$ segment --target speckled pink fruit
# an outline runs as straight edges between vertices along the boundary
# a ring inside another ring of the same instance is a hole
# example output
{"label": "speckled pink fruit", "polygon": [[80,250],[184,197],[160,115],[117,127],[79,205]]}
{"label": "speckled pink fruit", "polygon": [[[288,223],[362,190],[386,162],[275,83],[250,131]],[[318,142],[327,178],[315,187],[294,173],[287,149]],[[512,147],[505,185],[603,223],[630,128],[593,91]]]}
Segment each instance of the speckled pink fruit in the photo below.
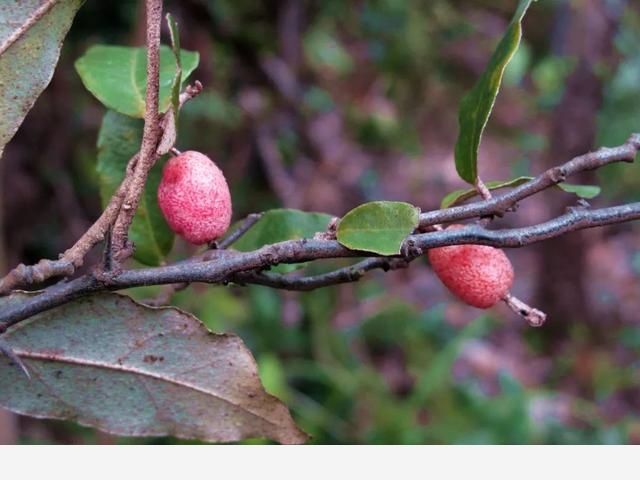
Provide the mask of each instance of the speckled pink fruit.
{"label": "speckled pink fruit", "polygon": [[158,203],[171,229],[191,243],[198,245],[220,238],[229,227],[232,213],[231,197],[227,183],[222,172],[211,159],[201,153],[193,151],[186,151],[171,159],[165,164],[161,181],[158,190]]}
{"label": "speckled pink fruit", "polygon": [[[445,286],[455,295],[466,303],[475,307],[486,309],[496,304],[510,289],[513,283],[514,275],[513,268],[510,261],[502,250],[487,246],[475,245],[456,245],[429,249],[428,258],[435,273]],[[454,225],[448,228],[463,228],[463,225]]]}

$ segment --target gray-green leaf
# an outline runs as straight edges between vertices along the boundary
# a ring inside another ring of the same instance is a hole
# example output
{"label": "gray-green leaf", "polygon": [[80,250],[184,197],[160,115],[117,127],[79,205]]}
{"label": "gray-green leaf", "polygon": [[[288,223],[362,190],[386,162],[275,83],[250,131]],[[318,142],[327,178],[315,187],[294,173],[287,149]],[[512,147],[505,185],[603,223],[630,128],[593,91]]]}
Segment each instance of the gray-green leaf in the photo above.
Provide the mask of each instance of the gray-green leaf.
{"label": "gray-green leaf", "polygon": [[[94,45],[88,49],[86,53],[76,61],[75,66],[85,87],[101,102],[107,107],[120,113],[134,117],[143,118],[145,110],[146,80],[146,49],[120,46]],[[176,71],[176,63],[174,55],[170,48],[163,45],[160,49],[160,87],[159,106],[160,112],[165,112],[170,106],[172,94],[172,88]],[[198,53],[181,50],[182,82],[186,79],[198,65],[199,57]]]}
{"label": "gray-green leaf", "polygon": [[460,177],[472,185],[477,177],[477,160],[478,150],[482,134],[494,105],[500,86],[504,70],[518,48],[522,32],[521,22],[532,0],[520,0],[516,11],[504,35],[493,53],[485,70],[472,89],[462,99],[459,111],[459,133],[455,148],[455,162],[457,171]]}
{"label": "gray-green leaf", "polygon": [[402,202],[378,201],[367,203],[359,206],[347,213],[340,221],[337,231],[337,238],[340,243],[350,249],[377,253],[383,255],[390,255],[399,254],[402,243],[407,236],[418,226],[420,209],[410,204]]}
{"label": "gray-green leaf", "polygon": [[[239,337],[233,334],[212,334],[197,318],[173,308],[151,308],[138,304],[128,297],[116,294],[100,294],[58,307],[33,317],[9,329],[4,338],[26,365],[33,378],[29,380],[5,358],[0,358],[0,405],[15,412],[40,418],[71,420],[118,435],[131,436],[169,436],[213,442],[233,442],[248,438],[267,438],[283,443],[303,443],[308,438],[294,423],[287,409],[279,400],[265,392],[260,382],[255,361]],[[10,303],[25,301],[25,293],[0,299],[0,308]]]}
{"label": "gray-green leaf", "polygon": [[56,3],[48,2],[45,6],[42,1],[26,0],[22,1],[3,2],[0,6],[0,158],[5,146],[13,136],[38,97],[51,80],[59,56],[62,43],[83,0],[61,0]]}
{"label": "gray-green leaf", "polygon": [[[104,116],[98,139],[98,151],[97,170],[102,201],[105,206],[122,181],[129,159],[139,151],[142,135],[143,121],[126,116],[113,111],[107,111]],[[157,190],[162,174],[160,161],[151,170],[128,236],[135,244],[135,258],[142,263],[155,266],[160,264],[171,249],[174,241],[174,234],[167,224],[157,202]]]}

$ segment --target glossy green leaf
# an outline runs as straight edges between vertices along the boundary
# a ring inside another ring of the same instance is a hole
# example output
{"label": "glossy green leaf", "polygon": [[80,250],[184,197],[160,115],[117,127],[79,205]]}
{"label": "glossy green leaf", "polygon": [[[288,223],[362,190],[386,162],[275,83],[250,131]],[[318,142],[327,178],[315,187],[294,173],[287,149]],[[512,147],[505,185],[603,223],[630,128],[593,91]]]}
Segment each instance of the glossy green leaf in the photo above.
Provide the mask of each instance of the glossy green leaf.
{"label": "glossy green leaf", "polygon": [[[143,121],[122,115],[113,111],[107,111],[104,116],[98,139],[98,151],[97,170],[102,201],[103,205],[107,203],[122,181],[129,159],[139,151],[142,135]],[[157,190],[161,177],[161,161],[151,169],[140,203],[129,232],[129,238],[135,243],[135,252],[134,257],[139,261],[148,265],[159,265],[170,251],[173,244],[174,234],[169,228],[157,203]]]}
{"label": "glossy green leaf", "polygon": [[5,146],[13,136],[38,97],[51,80],[59,56],[62,43],[72,23],[74,17],[84,0],[61,0],[47,8],[42,6],[43,2],[35,0],[0,2],[0,157]]}
{"label": "glossy green leaf", "polygon": [[[146,80],[146,49],[129,47],[104,45],[94,45],[88,49],[86,53],[76,61],[75,66],[85,87],[108,108],[129,116],[143,118],[145,110]],[[169,107],[171,102],[172,88],[176,71],[176,62],[172,50],[166,46],[160,46],[160,83],[159,108],[161,112],[165,112]],[[198,53],[181,50],[182,76],[182,82],[186,79],[198,65],[199,57]]]}
{"label": "glossy green leaf", "polygon": [[[462,189],[451,192],[444,197],[441,202],[441,208],[449,208],[472,198],[473,198],[479,194],[475,188],[469,188],[467,189]],[[533,178],[529,176],[522,176],[514,179],[502,181],[491,181],[485,182],[485,184],[489,190],[495,190],[503,188],[510,188],[518,186],[527,182]]]}
{"label": "glossy green leaf", "polygon": [[[239,251],[251,251],[266,245],[282,241],[306,238],[312,238],[318,232],[326,231],[333,216],[324,213],[308,212],[292,209],[274,209],[265,212],[259,221],[246,233],[231,246]],[[304,266],[306,264],[286,264],[277,266],[273,270],[283,273],[293,271]],[[233,228],[229,230],[229,234],[235,229]]]}
{"label": "glossy green leaf", "polygon": [[598,186],[592,185],[580,185],[564,183],[561,183],[556,186],[564,191],[569,193],[573,193],[581,198],[590,199],[595,197],[599,195],[602,189]]}
{"label": "glossy green leaf", "polygon": [[340,243],[350,249],[373,252],[383,255],[390,255],[399,254],[402,243],[407,236],[418,226],[420,209],[410,204],[402,202],[377,201],[360,205],[346,214],[340,221],[337,231],[337,238]]}
{"label": "glossy green leaf", "polygon": [[520,0],[516,11],[504,35],[494,51],[484,72],[471,90],[462,99],[459,111],[459,133],[455,148],[455,162],[457,171],[460,177],[469,183],[473,184],[477,176],[477,160],[478,150],[482,134],[494,105],[500,86],[505,68],[518,48],[522,33],[521,21],[533,0]]}
{"label": "glossy green leaf", "polygon": [[[197,318],[174,308],[150,308],[137,303],[127,296],[109,293],[84,298],[37,315],[10,328],[3,337],[25,364],[33,378],[29,380],[4,357],[0,357],[0,406],[32,417],[70,420],[117,435],[134,436],[168,436],[214,442],[233,442],[248,438],[267,438],[283,443],[303,443],[308,438],[294,423],[287,409],[279,400],[265,392],[260,382],[255,361],[241,339],[233,334],[212,334]],[[0,309],[10,304],[23,301],[27,295],[16,294],[0,299]]]}

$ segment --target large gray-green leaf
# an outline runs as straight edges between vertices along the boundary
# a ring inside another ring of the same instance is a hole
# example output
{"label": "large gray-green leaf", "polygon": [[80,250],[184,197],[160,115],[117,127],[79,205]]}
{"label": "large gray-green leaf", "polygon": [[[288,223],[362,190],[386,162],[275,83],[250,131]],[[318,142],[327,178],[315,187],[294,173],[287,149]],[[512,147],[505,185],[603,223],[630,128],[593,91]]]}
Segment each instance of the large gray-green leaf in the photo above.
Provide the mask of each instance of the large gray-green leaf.
{"label": "large gray-green leaf", "polygon": [[[278,400],[265,392],[260,382],[255,361],[241,340],[236,335],[212,333],[195,317],[173,308],[149,308],[136,303],[128,297],[115,294],[101,294],[79,300],[38,315],[9,329],[4,338],[25,363],[32,376],[31,382],[4,358],[0,358],[0,405],[16,412],[36,417],[71,420],[118,435],[135,436],[171,436],[215,442],[231,442],[254,437],[268,438],[283,443],[303,443],[307,437],[295,424],[285,406]],[[8,303],[24,301],[24,293],[0,299],[0,308]]]}
{"label": "large gray-green leaf", "polygon": [[383,255],[390,255],[399,254],[403,240],[418,226],[420,209],[410,204],[402,202],[378,201],[367,203],[359,206],[347,213],[340,221],[337,231],[337,240],[349,249],[374,252]]}
{"label": "large gray-green leaf", "polygon": [[[313,238],[315,233],[326,231],[333,216],[324,213],[308,212],[292,209],[275,209],[264,212],[260,219],[249,231],[233,243],[232,247],[240,251],[249,251],[257,249],[265,245],[283,241],[305,238]],[[301,268],[304,264],[287,265],[276,266],[274,271],[289,272]],[[231,228],[230,233],[235,229]]]}
{"label": "large gray-green leaf", "polygon": [[[104,116],[98,139],[98,151],[97,170],[102,201],[105,206],[122,181],[128,161],[139,149],[142,136],[143,121],[126,116],[113,111],[107,111]],[[159,265],[172,248],[174,238],[174,234],[167,224],[157,202],[157,190],[162,174],[160,161],[151,170],[128,236],[135,244],[135,259],[148,265]]]}
{"label": "large gray-green leaf", "polygon": [[63,40],[70,27],[74,17],[84,0],[62,0],[55,2],[40,0],[0,1],[0,157],[5,146],[13,136],[38,97],[50,81],[59,58],[60,50]]}
{"label": "large gray-green leaf", "polygon": [[522,32],[521,22],[532,0],[520,0],[516,11],[504,35],[498,44],[485,70],[472,89],[462,99],[459,111],[459,133],[455,148],[455,161],[457,172],[462,179],[473,184],[477,176],[477,155],[482,134],[494,105],[500,86],[505,68],[513,56],[519,45]]}
{"label": "large gray-green leaf", "polygon": [[[107,107],[120,113],[134,117],[143,118],[145,110],[146,80],[146,49],[120,46],[94,45],[88,49],[86,53],[76,61],[75,65],[85,87],[99,100]],[[172,94],[172,87],[176,71],[176,63],[174,55],[170,48],[163,45],[160,49],[160,85],[159,108],[161,112],[165,112],[170,106]],[[186,79],[198,65],[199,57],[198,53],[181,50],[182,82]]]}

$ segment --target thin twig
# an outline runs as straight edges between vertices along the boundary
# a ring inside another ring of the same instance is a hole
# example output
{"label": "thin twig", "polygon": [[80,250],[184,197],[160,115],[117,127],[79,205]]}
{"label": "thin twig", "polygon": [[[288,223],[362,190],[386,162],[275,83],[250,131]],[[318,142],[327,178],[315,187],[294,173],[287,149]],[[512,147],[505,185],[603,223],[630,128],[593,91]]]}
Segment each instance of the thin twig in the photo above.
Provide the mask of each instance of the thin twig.
{"label": "thin twig", "polygon": [[220,249],[225,249],[234,243],[255,225],[262,217],[264,213],[252,213],[247,216],[243,221],[239,227],[234,230],[227,236],[218,242],[213,245],[212,248]]}
{"label": "thin twig", "polygon": [[543,312],[530,306],[521,300],[509,293],[502,299],[512,311],[526,320],[529,325],[535,327],[539,327],[543,325],[546,320],[547,315]]}
{"label": "thin twig", "polygon": [[121,262],[132,253],[127,237],[129,228],[139,204],[149,172],[156,160],[157,156],[156,151],[161,136],[160,117],[158,111],[160,58],[159,53],[162,16],[162,0],[146,0],[147,63],[147,78],[143,137],[138,161],[131,180],[131,184],[113,228],[113,237],[114,259]]}
{"label": "thin twig", "polygon": [[489,189],[480,178],[481,177],[476,177],[475,186],[476,189],[480,195],[484,200],[489,200],[493,197]]}
{"label": "thin twig", "polygon": [[605,147],[593,152],[576,157],[564,164],[550,169],[531,180],[503,194],[494,196],[491,199],[454,207],[426,212],[420,214],[420,228],[438,224],[481,217],[489,215],[500,215],[512,208],[517,202],[564,181],[568,177],[582,172],[596,169],[615,162],[633,162],[636,154],[640,148],[640,133],[635,133],[621,146],[610,148]]}
{"label": "thin twig", "polygon": [[366,259],[353,265],[335,270],[327,273],[310,276],[294,276],[252,271],[253,272],[239,272],[231,277],[229,281],[240,284],[256,284],[281,289],[299,291],[308,291],[327,286],[355,282],[364,276],[366,272],[376,269],[381,269],[385,271],[394,270],[401,268],[406,268],[412,259],[379,257]]}

